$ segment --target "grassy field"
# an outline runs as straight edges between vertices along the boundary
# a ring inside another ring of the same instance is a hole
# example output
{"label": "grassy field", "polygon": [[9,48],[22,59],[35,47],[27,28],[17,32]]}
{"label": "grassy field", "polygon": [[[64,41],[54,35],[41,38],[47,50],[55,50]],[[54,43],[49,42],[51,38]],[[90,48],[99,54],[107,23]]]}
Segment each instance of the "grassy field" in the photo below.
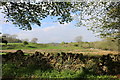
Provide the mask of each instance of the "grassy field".
{"label": "grassy field", "polygon": [[76,46],[76,43],[62,44],[53,45],[51,44],[44,44],[30,43],[27,45],[22,44],[24,43],[8,43],[7,47],[5,44],[1,43],[0,43],[2,51],[0,51],[1,52],[15,52],[17,50],[22,50],[26,53],[35,53],[35,51],[42,52],[48,52],[52,53],[65,52],[80,53],[82,53],[86,55],[99,55],[114,54],[118,54],[118,52],[116,51],[103,50],[90,48],[84,48],[80,46]]}
{"label": "grassy field", "polygon": [[47,44],[42,44],[30,43],[27,45],[23,45],[23,43],[8,43],[8,45],[7,46],[2,43],[0,45],[2,45],[2,49],[4,50],[8,49],[6,50],[11,49],[11,50],[14,49],[12,50],[17,49],[80,49],[80,46],[79,48],[74,46],[64,47],[66,46],[62,46],[58,45],[60,46],[55,46]]}

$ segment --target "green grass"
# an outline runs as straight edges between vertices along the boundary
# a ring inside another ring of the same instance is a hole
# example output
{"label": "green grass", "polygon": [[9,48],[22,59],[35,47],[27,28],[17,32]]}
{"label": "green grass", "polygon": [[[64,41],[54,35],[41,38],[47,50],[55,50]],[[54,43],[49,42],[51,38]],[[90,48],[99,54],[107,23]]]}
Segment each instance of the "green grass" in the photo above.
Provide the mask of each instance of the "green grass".
{"label": "green grass", "polygon": [[7,46],[2,43],[0,43],[0,45],[4,45],[2,47],[3,50],[9,50],[22,49],[72,49],[70,50],[75,49],[80,49],[80,47],[71,46],[65,47],[60,45],[58,46],[54,46],[46,44],[40,44],[30,43],[27,45],[23,45],[23,43],[8,43],[8,45]]}
{"label": "green grass", "polygon": [[77,47],[73,45],[76,43],[62,44],[57,44],[57,46],[56,46],[52,44],[44,44],[30,43],[27,45],[22,44],[24,43],[8,43],[7,47],[5,44],[1,43],[0,44],[1,45],[3,46],[1,47],[0,48],[2,48],[2,50],[25,50],[28,54],[30,49],[31,53],[34,53],[36,48],[36,52],[38,50],[39,51],[40,50],[42,52],[59,53],[57,52],[69,52],[78,53],[82,53],[82,51],[84,55],[89,55],[93,56],[96,55],[94,56],[98,55],[102,55],[100,54],[96,54],[91,52],[99,52],[99,50],[94,50],[96,49],[92,50],[89,48],[84,48],[79,46]]}
{"label": "green grass", "polygon": [[91,51],[87,51],[87,50],[80,47],[71,46],[67,46],[67,47],[61,45],[55,46],[47,44],[40,44],[30,43],[27,45],[23,45],[23,43],[8,43],[8,45],[6,46],[2,43],[0,43],[0,45],[4,45],[2,46],[2,50],[10,50],[23,49],[65,49],[66,51],[80,49],[84,49],[81,51],[85,52],[89,52]]}
{"label": "green grass", "polygon": [[[31,55],[29,53],[25,53],[24,55]],[[6,54],[8,53],[0,53],[0,55]]]}
{"label": "green grass", "polygon": [[0,53],[0,55],[7,54],[5,53]]}
{"label": "green grass", "polygon": [[53,69],[42,70],[37,68],[37,70],[35,66],[22,67],[16,68],[16,65],[15,64],[11,64],[7,63],[9,64],[3,64],[2,71],[3,71],[2,75],[5,77],[17,77],[28,78],[32,77],[30,78],[84,78],[97,80],[102,79],[100,80],[104,80],[108,79],[106,80],[111,80],[111,78],[116,78],[116,76],[103,75],[99,75],[98,77],[98,75],[94,75],[83,72],[83,70],[73,71],[75,70],[64,70],[60,71]]}
{"label": "green grass", "polygon": [[47,45],[45,44],[38,44],[30,43],[27,45],[23,45],[23,43],[8,43],[8,45],[7,46],[3,44],[0,45],[4,45],[2,47],[3,50],[8,50],[8,49],[12,50],[19,49],[37,49],[47,47]]}

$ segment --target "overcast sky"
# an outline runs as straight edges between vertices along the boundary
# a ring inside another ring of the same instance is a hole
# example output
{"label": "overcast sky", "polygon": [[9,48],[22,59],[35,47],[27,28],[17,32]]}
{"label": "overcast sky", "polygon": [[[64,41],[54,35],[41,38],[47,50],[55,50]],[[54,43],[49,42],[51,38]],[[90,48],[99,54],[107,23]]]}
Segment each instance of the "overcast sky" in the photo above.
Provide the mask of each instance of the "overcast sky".
{"label": "overcast sky", "polygon": [[87,41],[88,42],[93,41],[97,41],[102,40],[98,37],[94,37],[97,35],[93,34],[93,32],[92,31],[88,31],[86,27],[82,26],[84,27],[76,27],[75,24],[76,22],[74,21],[70,23],[66,24],[60,24],[57,22],[52,22],[55,20],[51,20],[50,17],[49,17],[42,21],[42,25],[43,26],[39,27],[35,25],[33,25],[33,29],[30,31],[25,31],[21,30],[17,27],[16,27],[11,23],[6,23],[4,22],[5,18],[4,20],[4,16],[1,12],[0,15],[0,31],[5,34],[5,33],[10,34],[17,34],[18,36],[18,38],[23,39],[29,39],[29,41],[33,38],[38,38],[38,42],[41,43],[59,42],[63,42],[61,41],[68,42],[73,42],[75,41],[75,37],[80,36],[84,37],[83,38],[83,41]]}

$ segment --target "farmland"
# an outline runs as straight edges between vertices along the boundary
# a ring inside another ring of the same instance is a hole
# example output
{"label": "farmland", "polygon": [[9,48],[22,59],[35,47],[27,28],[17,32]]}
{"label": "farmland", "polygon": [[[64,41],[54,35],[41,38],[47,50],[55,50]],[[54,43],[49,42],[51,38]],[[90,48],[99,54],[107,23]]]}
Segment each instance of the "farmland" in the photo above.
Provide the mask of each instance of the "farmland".
{"label": "farmland", "polygon": [[[67,52],[78,53],[82,53],[86,55],[100,55],[113,54],[117,54],[120,52],[116,51],[104,50],[100,49],[96,49],[91,47],[92,48],[86,48],[79,46],[75,46],[76,43],[72,43],[71,45],[71,43],[67,44],[56,44],[58,45],[52,44],[42,44],[30,43],[27,45],[23,45],[23,43],[8,43],[8,45],[7,46],[2,43],[1,44],[2,51],[1,49],[0,52],[16,52],[16,50],[22,50],[26,53],[33,53],[37,51],[40,52],[44,52],[42,53],[47,52],[53,53],[62,52]],[[80,43],[79,45],[81,45]]]}

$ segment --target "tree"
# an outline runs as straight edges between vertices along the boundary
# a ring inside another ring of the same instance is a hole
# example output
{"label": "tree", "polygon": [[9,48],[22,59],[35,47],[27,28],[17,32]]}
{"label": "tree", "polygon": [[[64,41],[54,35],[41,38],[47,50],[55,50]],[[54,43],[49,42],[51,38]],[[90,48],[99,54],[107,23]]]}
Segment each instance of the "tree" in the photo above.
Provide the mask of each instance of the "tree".
{"label": "tree", "polygon": [[[105,28],[104,32],[106,32],[102,35],[107,34],[105,35],[110,35],[110,37],[113,37],[118,39],[119,37],[120,39],[120,2],[116,2],[118,3],[111,3],[110,7],[109,5],[110,9],[111,10],[108,10],[106,18],[106,20],[104,20],[103,28]],[[113,5],[115,6],[112,6]]]}
{"label": "tree", "polygon": [[2,37],[6,38],[11,36],[9,35],[11,34],[2,34]]}
{"label": "tree", "polygon": [[82,36],[77,36],[75,39],[76,42],[82,42]]}
{"label": "tree", "polygon": [[17,37],[17,35],[13,34],[15,35],[10,35],[10,37],[16,39]]}
{"label": "tree", "polygon": [[27,39],[22,39],[23,42],[26,41],[28,42],[30,40],[26,38]]}
{"label": "tree", "polygon": [[6,40],[10,43],[22,43],[22,41],[21,40],[16,38],[18,36],[14,34],[15,35],[6,34],[2,34],[2,36],[0,36],[0,39],[2,39],[2,38]]}
{"label": "tree", "polygon": [[39,38],[34,38],[30,41],[33,43],[37,43],[38,39]]}
{"label": "tree", "polygon": [[64,24],[65,22],[67,23],[72,21],[72,18],[70,14],[71,10],[73,7],[73,5],[69,2],[49,2],[51,3],[45,2],[38,3],[34,4],[36,3],[32,3],[28,2],[30,3],[14,2],[1,2],[2,6],[4,7],[4,11],[2,12],[7,16],[5,16],[7,20],[5,21],[8,22],[10,21],[21,29],[26,30],[30,30],[32,29],[31,24],[38,24],[36,25],[41,26],[41,24],[40,20],[42,20],[48,16],[53,16],[57,17],[57,21],[58,20],[60,24]]}
{"label": "tree", "polygon": [[29,43],[26,41],[23,42],[24,45],[28,45]]}
{"label": "tree", "polygon": [[[120,2],[102,2],[94,3],[96,2],[92,2],[90,3],[85,5],[83,9],[80,14],[77,15],[81,16],[79,18],[80,21],[78,22],[78,26],[85,26],[89,28],[89,30],[91,30],[95,32],[95,33],[99,33],[101,36],[102,37],[112,37],[116,38],[120,37]],[[86,6],[87,5],[89,6]]]}
{"label": "tree", "polygon": [[7,46],[8,41],[3,39],[2,37],[2,43],[5,43]]}

